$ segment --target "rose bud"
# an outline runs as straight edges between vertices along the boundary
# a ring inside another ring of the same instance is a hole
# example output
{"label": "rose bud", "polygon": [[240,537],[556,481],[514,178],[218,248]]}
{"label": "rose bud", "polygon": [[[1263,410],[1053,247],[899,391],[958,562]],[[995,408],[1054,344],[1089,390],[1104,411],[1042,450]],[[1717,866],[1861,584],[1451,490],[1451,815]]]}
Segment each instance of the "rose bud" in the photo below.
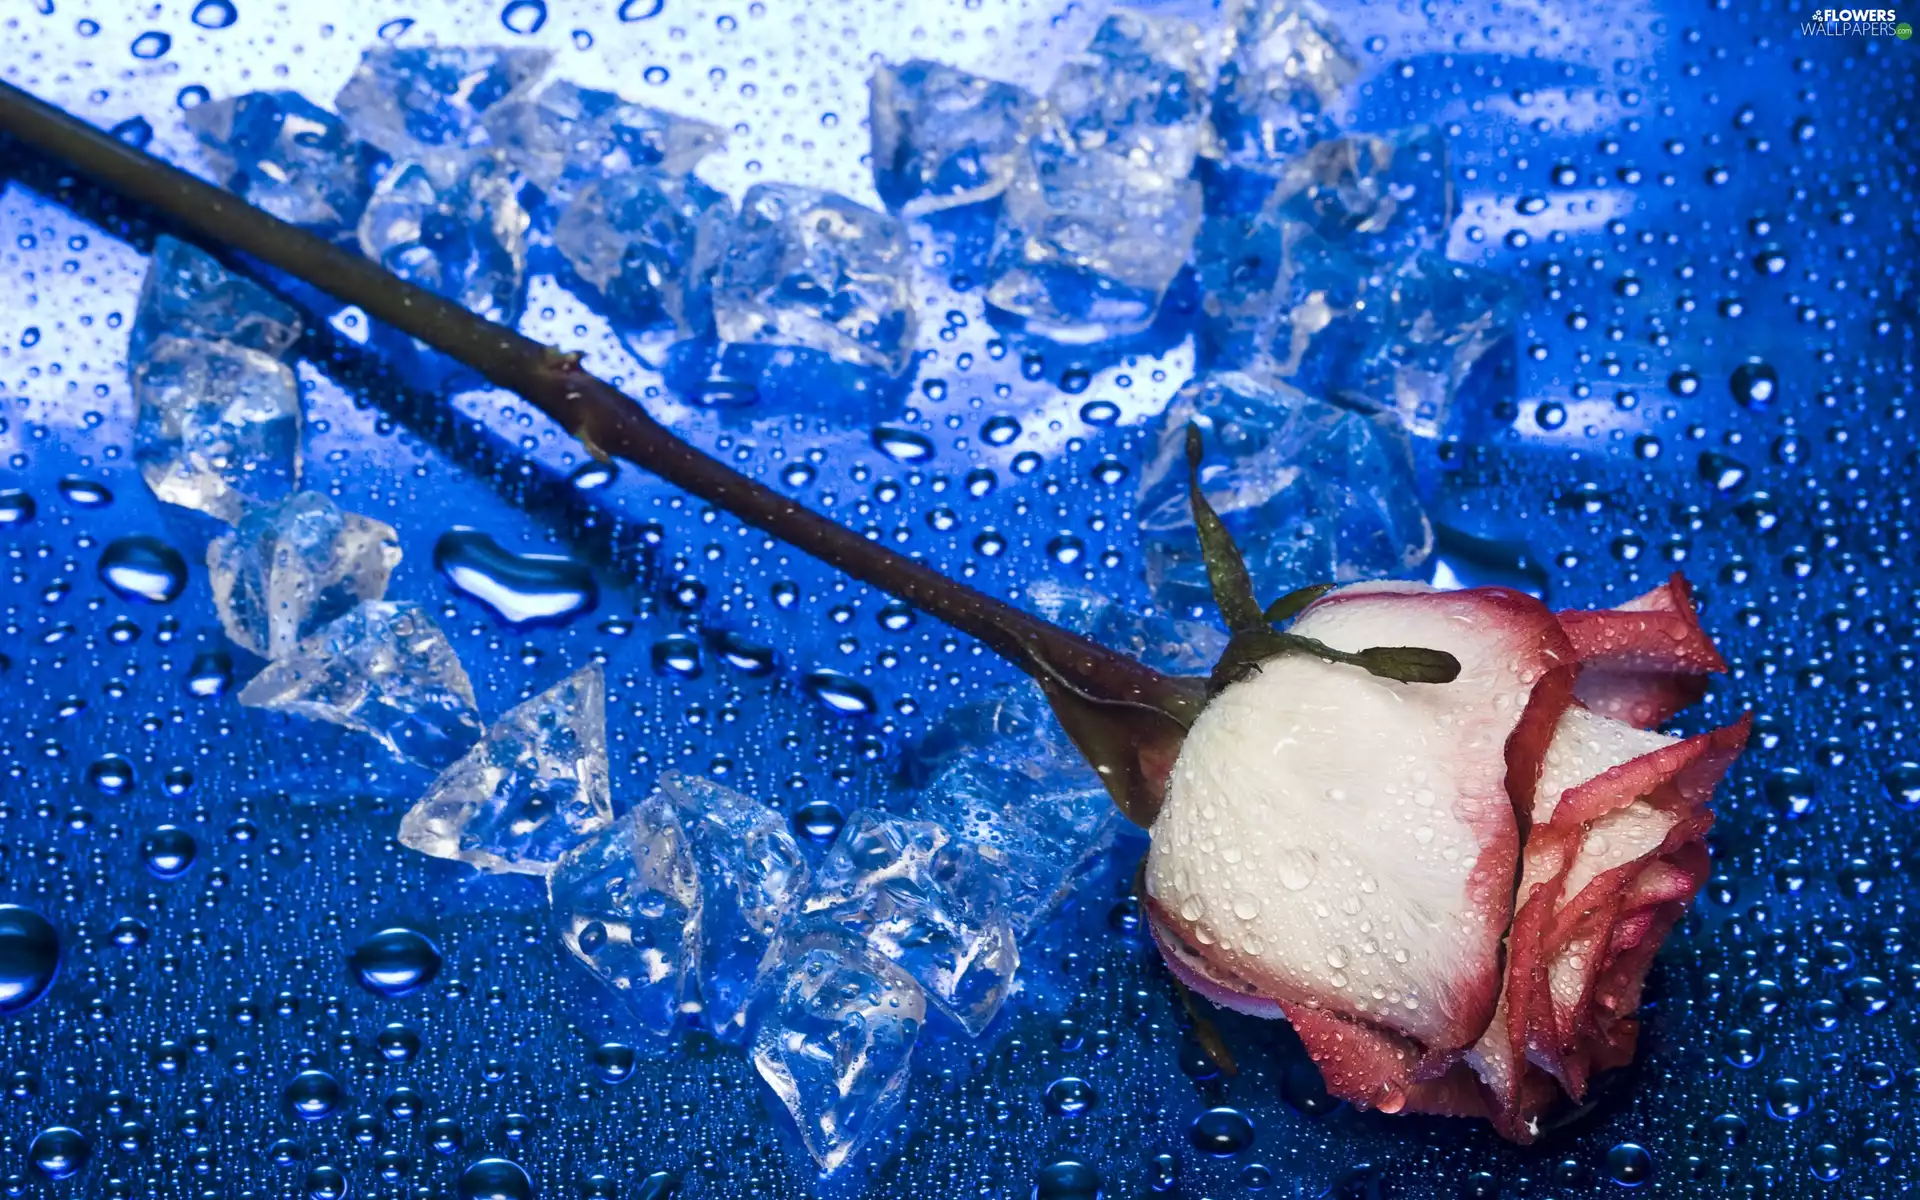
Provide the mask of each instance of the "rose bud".
{"label": "rose bud", "polygon": [[[1361,1108],[1484,1117],[1512,1141],[1533,1141],[1551,1107],[1583,1098],[1592,1075],[1632,1059],[1642,984],[1660,943],[1707,877],[1711,792],[1744,745],[1750,720],[1684,740],[1653,729],[1704,694],[1705,674],[1725,670],[1680,576],[1615,610],[1552,612],[1532,597],[1500,587],[1445,592],[1397,581],[1308,590],[1260,611],[1231,541],[1194,481],[1191,498],[1217,600],[1234,638],[1172,768],[1143,874],[1152,934],[1172,972],[1192,989],[1231,1010],[1289,1020],[1334,1094]],[[1198,470],[1199,438],[1189,431],[1189,460]],[[1286,633],[1272,626],[1299,610]]]}

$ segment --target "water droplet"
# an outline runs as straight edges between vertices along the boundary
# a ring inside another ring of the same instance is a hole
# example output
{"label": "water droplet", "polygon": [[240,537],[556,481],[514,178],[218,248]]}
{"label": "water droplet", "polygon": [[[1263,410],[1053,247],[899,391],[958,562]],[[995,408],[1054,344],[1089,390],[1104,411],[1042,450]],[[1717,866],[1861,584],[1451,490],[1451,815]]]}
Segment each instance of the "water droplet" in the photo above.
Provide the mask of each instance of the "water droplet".
{"label": "water droplet", "polygon": [[1628,1141],[1614,1145],[1606,1154],[1605,1167],[1607,1177],[1619,1186],[1631,1188],[1646,1183],[1653,1175],[1653,1160],[1648,1151],[1640,1145]]}
{"label": "water droplet", "polygon": [[376,1037],[376,1043],[382,1057],[388,1061],[398,1063],[408,1062],[416,1058],[422,1045],[419,1033],[408,1025],[396,1022],[386,1025]]}
{"label": "water droplet", "polygon": [[68,1126],[51,1126],[38,1133],[32,1140],[28,1149],[28,1159],[40,1173],[50,1179],[59,1180],[70,1178],[84,1168],[91,1154],[90,1142],[78,1131]]}
{"label": "water droplet", "polygon": [[148,60],[156,59],[164,55],[171,47],[171,38],[169,34],[158,31],[149,31],[139,35],[131,45],[131,52],[137,58]]}
{"label": "water droplet", "polygon": [[1109,400],[1092,400],[1082,405],[1079,411],[1079,416],[1084,423],[1098,427],[1102,427],[1114,424],[1120,416],[1120,408]]}
{"label": "water droplet", "polygon": [[1250,1119],[1243,1113],[1231,1107],[1215,1107],[1205,1111],[1195,1118],[1189,1130],[1189,1138],[1195,1148],[1206,1154],[1218,1157],[1226,1157],[1243,1152],[1253,1145],[1255,1138],[1255,1129]]}
{"label": "water droplet", "polygon": [[1333,1111],[1341,1102],[1329,1094],[1320,1071],[1309,1061],[1296,1061],[1287,1066],[1281,1080],[1281,1092],[1284,1099],[1297,1110],[1306,1116],[1317,1117]]}
{"label": "water droplet", "polygon": [[60,964],[61,950],[57,932],[45,918],[33,910],[14,904],[0,904],[0,1014],[9,1014],[23,1010],[39,999],[51,985]]}
{"label": "water droplet", "polygon": [[1882,775],[1881,780],[1888,801],[1901,811],[1913,811],[1920,808],[1920,763],[1903,761],[1887,769]]}
{"label": "water droplet", "polygon": [[651,647],[651,664],[656,674],[687,679],[698,678],[702,673],[700,645],[693,637],[683,634],[671,634],[661,638]]}
{"label": "water droplet", "polygon": [[377,28],[377,36],[383,40],[394,41],[410,30],[415,23],[412,18],[399,18],[386,22]]}
{"label": "water droplet", "polygon": [[611,1083],[622,1082],[633,1074],[636,1062],[636,1053],[632,1047],[622,1043],[609,1041],[596,1046],[591,1053],[591,1062],[595,1074],[604,1081]]}
{"label": "water droplet", "polygon": [[114,498],[113,493],[105,484],[75,475],[67,475],[59,482],[59,489],[63,498],[78,508],[98,508],[111,504]]}
{"label": "water droplet", "polygon": [[207,698],[223,695],[231,686],[233,665],[231,657],[225,650],[212,650],[199,653],[191,660],[186,679],[186,690],[193,696]]}
{"label": "water droplet", "polygon": [[776,664],[776,655],[772,648],[751,641],[729,630],[716,635],[712,638],[714,654],[733,669],[749,676],[760,677],[772,674]]}
{"label": "water droplet", "polygon": [[1776,397],[1778,390],[1778,377],[1775,368],[1758,358],[1752,358],[1732,371],[1729,385],[1733,396],[1743,406],[1754,411],[1764,411]]}
{"label": "water droplet", "polygon": [[870,689],[858,681],[838,671],[828,668],[823,668],[806,674],[802,682],[807,691],[834,712],[852,716],[869,715],[877,709],[877,703]]}
{"label": "water droplet", "polygon": [[1769,1115],[1780,1121],[1793,1121],[1810,1111],[1813,1103],[1813,1094],[1811,1088],[1803,1082],[1792,1077],[1783,1076],[1771,1082],[1768,1087],[1766,1104]]}
{"label": "water droplet", "polygon": [[162,880],[176,879],[191,868],[197,853],[196,841],[187,831],[172,825],[162,825],[142,839],[141,854],[147,868],[153,875]]}
{"label": "water droplet", "polygon": [[1083,1079],[1075,1076],[1065,1076],[1050,1083],[1043,1094],[1043,1101],[1049,1112],[1062,1117],[1078,1117],[1097,1103],[1097,1094],[1093,1086]]}
{"label": "water droplet", "polygon": [[37,507],[31,495],[21,489],[0,489],[0,527],[20,525],[32,520],[36,513]]}
{"label": "water droplet", "polygon": [[86,780],[99,794],[116,797],[123,795],[132,789],[136,781],[135,771],[131,763],[120,755],[108,754],[91,763],[86,770]]}
{"label": "water droplet", "polygon": [[1805,816],[1813,810],[1817,802],[1817,793],[1813,778],[1795,768],[1781,768],[1771,773],[1765,781],[1764,790],[1769,801],[1788,818],[1797,819]]}
{"label": "water droplet", "polygon": [[1682,368],[1671,373],[1668,382],[1669,389],[1674,395],[1685,398],[1697,394],[1701,382],[1698,373],[1689,368]]}
{"label": "water droplet", "polygon": [[575,488],[582,491],[591,491],[601,489],[613,483],[618,477],[617,465],[611,462],[603,463],[596,460],[589,460],[573,470],[568,477]]}
{"label": "water droplet", "polygon": [[543,26],[547,18],[547,8],[544,0],[512,0],[504,9],[501,16],[502,24],[511,32],[526,35],[535,33]]}
{"label": "water droplet", "polygon": [[1318,860],[1311,852],[1300,848],[1285,848],[1276,857],[1276,877],[1288,891],[1301,891],[1310,885],[1317,874]]}
{"label": "water droplet", "polygon": [[872,431],[872,445],[879,451],[894,460],[906,463],[918,463],[928,461],[934,454],[933,442],[924,435],[915,431],[893,426],[882,425]]}
{"label": "water droplet", "polygon": [[321,1120],[333,1114],[344,1098],[341,1086],[331,1074],[316,1068],[299,1072],[283,1091],[283,1099],[296,1117],[308,1121]]}
{"label": "water droplet", "polygon": [[1021,423],[1012,417],[1003,415],[994,417],[987,421],[981,431],[981,438],[991,446],[1004,446],[1016,439],[1022,431]]}
{"label": "water droplet", "polygon": [[187,581],[187,565],[182,555],[170,545],[152,536],[136,535],[115,540],[105,547],[98,562],[98,575],[116,594],[126,599],[159,604],[170,602],[179,596]]}
{"label": "water droplet", "polygon": [[824,846],[830,844],[838,835],[844,823],[845,817],[838,807],[826,800],[812,800],[802,805],[791,816],[789,824],[798,838],[816,845]]}
{"label": "water droplet", "polygon": [[377,995],[390,998],[407,996],[422,989],[434,979],[441,966],[441,955],[434,943],[418,932],[401,926],[380,931],[360,944],[349,957],[348,966],[361,986]]}
{"label": "water droplet", "polygon": [[501,1158],[483,1158],[468,1166],[459,1177],[456,1190],[459,1200],[531,1200],[533,1193],[531,1181],[524,1169],[509,1160]]}
{"label": "water droplet", "polygon": [[1036,1174],[1031,1200],[1102,1200],[1104,1195],[1100,1178],[1093,1168],[1076,1160],[1061,1160],[1044,1167]]}
{"label": "water droplet", "polygon": [[195,25],[211,30],[224,29],[234,24],[238,16],[236,6],[228,0],[201,0],[192,11],[191,19]]}
{"label": "water droplet", "polygon": [[1758,1033],[1745,1027],[1738,1027],[1727,1032],[1722,1039],[1722,1053],[1728,1063],[1736,1068],[1748,1069],[1758,1064],[1764,1056],[1765,1047],[1764,1041]]}
{"label": "water droplet", "polygon": [[345,1200],[349,1191],[348,1177],[337,1168],[327,1164],[315,1165],[308,1173],[304,1182],[307,1200]]}
{"label": "water droplet", "polygon": [[557,555],[512,553],[499,545],[490,535],[473,529],[457,528],[442,535],[435,544],[434,563],[455,590],[482,602],[502,621],[512,626],[563,625],[591,610],[597,601],[597,586],[590,568],[574,559]]}
{"label": "water droplet", "polygon": [[122,121],[112,126],[108,131],[110,136],[123,143],[138,149],[145,149],[152,141],[154,134],[153,126],[143,117],[136,116]]}
{"label": "water droplet", "polygon": [[665,0],[623,0],[617,11],[618,19],[623,22],[635,22],[648,19],[658,15],[664,8]]}

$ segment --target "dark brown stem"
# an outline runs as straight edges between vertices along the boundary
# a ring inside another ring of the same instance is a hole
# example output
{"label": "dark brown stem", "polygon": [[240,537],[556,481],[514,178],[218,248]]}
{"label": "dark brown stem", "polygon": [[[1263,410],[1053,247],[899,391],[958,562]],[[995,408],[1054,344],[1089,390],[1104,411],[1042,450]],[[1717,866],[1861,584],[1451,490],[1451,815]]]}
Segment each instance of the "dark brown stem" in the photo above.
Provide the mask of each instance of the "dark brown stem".
{"label": "dark brown stem", "polygon": [[1197,692],[1190,681],[1176,679],[962,584],[858,534],[726,466],[679,438],[618,389],[580,369],[578,359],[476,316],[448,300],[401,280],[374,263],[285,222],[12,86],[0,82],[0,132],[105,187],[155,210],[196,241],[253,257],[423,342],[539,408],[599,456],[617,456],[980,640],[1041,683],[1064,726],[1103,777],[1125,813],[1143,824],[1151,821],[1178,740],[1197,709]]}

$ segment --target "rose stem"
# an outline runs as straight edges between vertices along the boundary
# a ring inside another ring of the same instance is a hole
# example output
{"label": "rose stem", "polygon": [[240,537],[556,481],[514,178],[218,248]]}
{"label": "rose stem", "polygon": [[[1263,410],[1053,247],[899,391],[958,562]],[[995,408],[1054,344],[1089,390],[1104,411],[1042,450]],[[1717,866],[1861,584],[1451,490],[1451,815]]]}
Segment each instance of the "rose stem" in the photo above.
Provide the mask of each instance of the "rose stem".
{"label": "rose stem", "polygon": [[723,464],[674,435],[624,393],[579,368],[579,360],[472,313],[393,275],[371,261],[293,226],[8,84],[0,83],[0,131],[116,193],[154,209],[197,241],[250,256],[422,341],[539,408],[598,456],[615,455],[977,639],[1040,682],[1063,725],[1102,776],[1125,814],[1142,824],[1150,823],[1173,752],[1198,703],[1194,686],[1031,615],[865,538]]}

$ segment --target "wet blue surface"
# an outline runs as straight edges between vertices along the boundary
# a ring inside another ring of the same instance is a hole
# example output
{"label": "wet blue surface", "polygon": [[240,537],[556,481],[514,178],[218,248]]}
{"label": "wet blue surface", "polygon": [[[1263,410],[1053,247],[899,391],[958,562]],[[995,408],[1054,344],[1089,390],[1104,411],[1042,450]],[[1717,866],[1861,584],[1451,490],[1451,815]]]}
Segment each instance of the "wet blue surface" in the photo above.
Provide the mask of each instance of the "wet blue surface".
{"label": "wet blue surface", "polygon": [[[400,849],[392,834],[429,777],[349,732],[238,707],[233,690],[262,664],[222,639],[202,565],[212,523],[153,501],[132,461],[126,343],[146,250],[17,185],[0,202],[0,900],[41,913],[57,933],[59,969],[44,999],[0,1017],[0,1173],[8,1190],[51,1195],[482,1195],[753,1196],[1561,1196],[1642,1193],[1887,1197],[1912,1187],[1920,1077],[1920,940],[1908,911],[1920,781],[1914,719],[1915,230],[1920,51],[1912,42],[1802,36],[1799,15],[1775,6],[1354,5],[1334,15],[1363,62],[1357,127],[1441,126],[1463,200],[1449,255],[1518,278],[1527,295],[1518,335],[1462,399],[1456,439],[1425,463],[1443,555],[1460,577],[1517,579],[1569,606],[1623,599],[1684,568],[1734,668],[1687,728],[1755,709],[1756,739],[1721,793],[1715,877],[1654,968],[1640,1061],[1585,1114],[1527,1150],[1460,1122],[1365,1115],[1331,1103],[1283,1026],[1225,1020],[1243,1073],[1213,1075],[1124,898],[1133,864],[1116,858],[1025,951],[1022,992],[981,1040],[924,1043],[898,1132],[823,1185],[740,1053],[699,1036],[663,1062],[556,940],[535,881],[486,877]],[[306,485],[397,528],[405,555],[388,596],[426,605],[457,646],[488,718],[603,656],[617,809],[633,805],[668,766],[712,775],[819,823],[891,788],[905,747],[943,710],[1010,676],[978,647],[624,467],[610,482],[544,417],[401,354],[404,371],[450,392],[457,419],[371,369],[364,316],[326,311],[339,343],[306,345]],[[382,27],[411,44],[489,40],[555,49],[558,74],[730,127],[731,143],[702,173],[737,199],[754,181],[794,180],[873,202],[863,123],[868,56],[931,56],[1036,89],[1104,15],[1100,6],[600,3],[447,6],[419,16],[216,2],[159,9],[41,0],[0,17],[0,75],[203,170],[179,103],[271,86],[330,98]],[[525,329],[585,356],[699,443],[843,520],[1007,597],[1055,579],[1146,603],[1131,506],[1146,424],[1192,369],[1184,330],[1113,353],[1038,347],[990,327],[978,291],[948,278],[954,225],[918,230],[921,360],[909,391],[838,407],[761,388],[757,405],[719,410],[682,403],[536,261]],[[434,568],[443,537],[476,528],[508,555],[565,554],[592,569],[597,603],[521,626]],[[45,939],[0,936],[0,984],[38,978]]]}

